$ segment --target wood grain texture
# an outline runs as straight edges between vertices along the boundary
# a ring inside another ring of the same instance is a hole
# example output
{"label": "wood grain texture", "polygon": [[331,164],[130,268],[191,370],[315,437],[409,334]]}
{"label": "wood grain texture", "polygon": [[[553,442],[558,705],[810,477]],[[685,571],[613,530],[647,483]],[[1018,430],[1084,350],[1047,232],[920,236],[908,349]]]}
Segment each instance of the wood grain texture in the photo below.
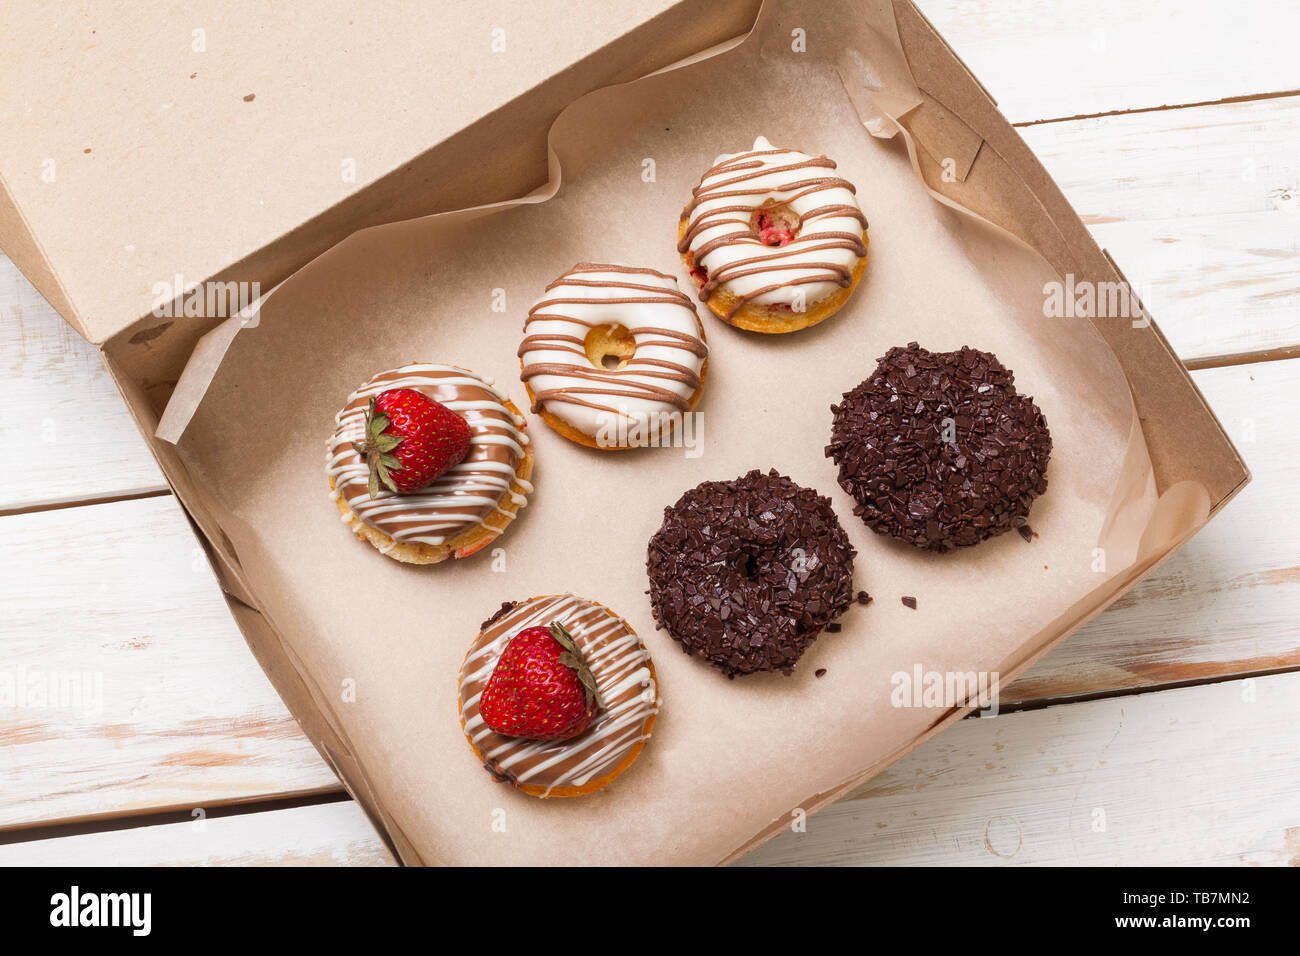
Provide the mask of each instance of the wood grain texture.
{"label": "wood grain texture", "polygon": [[0,417],[0,445],[12,451],[15,467],[0,468],[0,512],[56,503],[162,491],[168,488],[95,350],[66,324],[5,256],[0,257],[0,399],[6,413]]}
{"label": "wood grain texture", "polygon": [[337,782],[286,711],[236,629],[212,573],[174,499],[168,496],[0,517],[0,636],[5,646],[0,675],[0,827],[224,802],[337,788]]}
{"label": "wood grain texture", "polygon": [[1028,127],[1020,131],[1102,245],[1111,252],[1184,362],[1242,353],[1300,346],[1300,96],[1289,97],[1101,118]]}
{"label": "wood grain texture", "polygon": [[[1165,110],[1158,107],[1300,90],[1300,66],[1274,0],[1121,3],[1117,0],[920,0],[920,6],[999,101],[1054,177],[1139,290],[1183,359],[1225,363],[1234,354],[1300,347],[1300,96],[1288,96]],[[7,650],[0,672],[0,828],[337,790],[337,782],[304,739],[248,653],[173,499],[166,497],[0,517],[0,636]],[[810,821],[806,834],[784,834],[745,863],[1300,863],[1295,734],[1300,675],[1288,674],[1091,702],[961,723]],[[1291,361],[1208,369],[1195,376],[1255,472],[1255,484],[1159,572],[1044,660],[1002,694],[1004,706],[1300,667],[1296,623],[1300,618],[1300,524],[1293,501],[1300,457],[1300,364]],[[96,356],[0,255],[0,397],[13,412],[0,420],[0,439],[10,448],[38,443],[42,453],[0,476],[0,513],[165,491],[165,484]],[[392,861],[355,805],[347,802],[174,824],[0,846],[0,863],[388,863]],[[71,701],[8,704],[35,673],[37,688],[59,678]],[[1043,122],[1129,109],[1143,113]],[[1106,831],[1092,830],[1095,808],[1105,811]],[[1240,700],[1246,685],[1258,693],[1253,705]]]}
{"label": "wood grain texture", "polygon": [[[1179,355],[1186,360],[1300,346],[1300,96],[1048,124],[1021,131],[1103,245],[1109,249],[1142,295]],[[49,504],[163,491],[166,485],[93,349],[68,328],[6,258],[0,260],[0,361],[8,372],[0,382],[0,400],[30,413],[0,418],[0,439],[13,445],[36,433],[44,452],[21,469],[0,473],[0,513]]]}
{"label": "wood grain texture", "polygon": [[[0,603],[8,612],[0,629],[9,673],[103,674],[103,704],[98,712],[77,706],[0,708],[0,826],[13,826],[337,789],[337,782],[303,737],[249,654],[178,509],[168,496],[0,518]],[[1207,370],[1194,374],[1255,470],[1255,482],[1214,522],[1153,577],[1002,691],[1003,707],[1300,666],[1295,623],[1300,617],[1300,519],[1291,503],[1300,464],[1300,432],[1287,421],[1300,399],[1300,359]],[[50,545],[65,539],[79,543],[65,552]]]}
{"label": "wood grain texture", "polygon": [[[1213,864],[1300,865],[1300,752],[1291,743],[1300,714],[1300,674],[1287,674],[1061,706],[961,723],[914,751],[849,797],[808,818],[804,832],[785,832],[741,861],[741,865],[1042,865],[1105,864],[1202,865]],[[0,845],[0,865],[239,865],[388,864],[392,860],[354,803],[346,802],[297,809],[254,812],[206,821],[203,829],[184,823]]]}
{"label": "wood grain texture", "polygon": [[1287,37],[1295,32],[1294,13],[1274,0],[1150,0],[1140,3],[1110,0],[917,0],[918,6],[988,90],[1011,122],[1027,122],[1116,111],[1210,102],[1231,97],[1300,91],[1300,61]]}
{"label": "wood grain texture", "polygon": [[111,864],[118,866],[390,866],[396,863],[356,803],[349,801],[212,818],[195,817],[192,821],[45,839],[0,846],[0,866],[85,866]]}
{"label": "wood grain texture", "polygon": [[1254,473],[1252,483],[1168,562],[1018,679],[1005,694],[1019,703],[1113,690],[1208,679],[1267,670],[1300,667],[1300,512],[1293,500],[1300,483],[1300,430],[1295,423],[1300,404],[1300,359],[1200,370],[1192,375]]}
{"label": "wood grain texture", "polygon": [[963,721],[891,766],[854,794],[808,819],[806,833],[785,832],[744,859],[744,865],[810,864],[1011,865],[1159,865],[1300,864],[1300,750],[1293,745],[1300,716],[1300,674],[1286,674],[1074,704],[987,719]]}

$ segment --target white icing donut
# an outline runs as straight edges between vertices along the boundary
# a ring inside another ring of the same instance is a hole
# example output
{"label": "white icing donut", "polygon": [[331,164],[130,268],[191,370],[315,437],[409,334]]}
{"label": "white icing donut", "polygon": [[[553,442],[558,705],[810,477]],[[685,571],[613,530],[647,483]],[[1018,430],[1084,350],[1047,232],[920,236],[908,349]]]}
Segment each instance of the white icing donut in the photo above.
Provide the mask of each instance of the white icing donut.
{"label": "white icing donut", "polygon": [[[492,516],[510,513],[501,508],[504,500],[516,509],[526,503],[523,495],[511,489],[516,485],[528,494],[533,487],[517,474],[530,438],[523,432],[524,420],[508,408],[490,380],[453,366],[415,364],[382,373],[355,391],[336,417],[336,428],[328,443],[326,470],[334,485],[332,497],[344,500],[354,518],[386,534],[396,542],[437,546],[471,528],[481,526]],[[464,459],[419,492],[404,495],[382,490],[373,498],[368,493],[369,467],[353,445],[365,438],[365,419],[370,399],[383,391],[402,388],[415,389],[464,417],[471,429],[470,447]]]}
{"label": "white icing donut", "polygon": [[[708,351],[694,305],[673,277],[653,270],[605,264],[581,263],[551,283],[529,312],[519,353],[522,366],[521,377],[534,395],[533,411],[546,411],[589,438],[617,434],[640,435],[652,444],[688,410],[702,385],[701,371]],[[590,331],[605,326],[621,326],[631,335],[636,350],[621,368],[598,366],[589,357],[585,342]]]}
{"label": "white icing donut", "polygon": [[[867,253],[862,237],[866,224],[851,183],[831,173],[837,165],[825,157],[812,157],[795,150],[776,148],[760,135],[749,152],[721,155],[703,176],[682,216],[688,222],[678,246],[680,252],[690,252],[694,267],[703,271],[700,298],[705,302],[718,287],[738,298],[731,315],[750,302],[768,306],[811,307],[849,284],[854,266]],[[779,246],[765,244],[755,232],[752,217],[763,206],[785,206],[798,220],[792,240]]]}

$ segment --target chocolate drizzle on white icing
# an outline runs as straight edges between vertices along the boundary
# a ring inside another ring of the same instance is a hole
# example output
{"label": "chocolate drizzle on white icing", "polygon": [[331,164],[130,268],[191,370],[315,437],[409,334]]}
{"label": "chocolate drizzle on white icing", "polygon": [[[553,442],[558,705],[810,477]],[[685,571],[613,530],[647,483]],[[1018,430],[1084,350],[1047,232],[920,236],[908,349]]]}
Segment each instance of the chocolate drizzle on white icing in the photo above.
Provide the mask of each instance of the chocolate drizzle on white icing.
{"label": "chocolate drizzle on white icing", "polygon": [[[543,409],[591,436],[615,417],[637,422],[642,431],[652,436],[661,416],[687,411],[702,382],[701,371],[708,349],[701,336],[698,318],[690,298],[679,290],[675,278],[654,270],[606,264],[580,263],[548,285],[544,295],[531,307],[518,353],[523,365],[521,377],[534,392],[534,412]],[[608,325],[625,327],[635,341],[635,353],[622,368],[597,367],[588,356],[584,342],[591,329]]]}
{"label": "chocolate drizzle on white icing", "polygon": [[[842,178],[822,171],[833,171],[837,164],[825,157],[814,157],[789,149],[775,148],[761,136],[749,152],[722,155],[702,177],[682,215],[687,224],[677,250],[691,255],[693,265],[705,273],[698,297],[706,302],[719,287],[737,297],[727,313],[728,320],[749,302],[793,309],[801,292],[803,305],[808,308],[852,282],[853,267],[867,253],[863,235],[868,223],[857,202],[854,185]],[[752,228],[752,216],[761,206],[785,206],[798,218],[793,239],[783,246],[766,246]]]}
{"label": "chocolate drizzle on white icing", "polygon": [[[529,439],[523,432],[524,420],[505,406],[505,401],[488,380],[460,368],[438,365],[414,364],[382,373],[353,393],[336,417],[336,428],[328,444],[326,472],[334,481],[333,497],[344,499],[353,514],[343,516],[347,522],[359,520],[399,542],[438,545],[466,530],[483,524],[492,514],[507,513],[501,506],[508,495],[512,507],[525,505],[524,495],[510,489],[514,485],[529,493],[532,485],[517,476]],[[383,489],[373,500],[368,493],[368,467],[352,444],[364,438],[366,410],[371,397],[395,388],[413,388],[465,418],[472,434],[467,456],[422,491],[412,494],[396,494]]]}
{"label": "chocolate drizzle on white icing", "polygon": [[[649,666],[649,652],[624,620],[602,606],[570,594],[539,597],[507,607],[486,624],[462,664],[460,679],[460,703],[465,732],[482,756],[489,771],[500,779],[541,788],[546,796],[561,787],[581,787],[614,771],[632,750],[649,736],[646,725],[659,709],[658,691]],[[481,693],[509,639],[528,627],[547,625],[553,621],[560,621],[573,637],[596,680],[603,706],[586,732],[566,741],[536,741],[499,735],[485,724],[478,708]]]}

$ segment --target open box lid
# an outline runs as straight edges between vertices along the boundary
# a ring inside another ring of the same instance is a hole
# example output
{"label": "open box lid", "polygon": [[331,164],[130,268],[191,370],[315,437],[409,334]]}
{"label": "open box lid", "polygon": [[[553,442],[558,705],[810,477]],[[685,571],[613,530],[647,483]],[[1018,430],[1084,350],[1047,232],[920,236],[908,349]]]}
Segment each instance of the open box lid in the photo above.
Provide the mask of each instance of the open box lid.
{"label": "open box lid", "polygon": [[[325,0],[305,9],[248,0],[157,5],[85,0],[54,5],[14,0],[0,8],[0,246],[67,321],[97,345],[151,316],[163,290],[209,281],[258,282],[263,292],[359,227],[526,193],[545,172],[545,131],[564,105],[593,88],[643,75],[701,48],[745,32],[757,17],[758,0],[691,3],[686,0],[551,0],[539,5],[496,0],[432,3],[422,0],[374,5]],[[466,151],[490,160],[468,171],[448,158]]]}
{"label": "open box lid", "polygon": [[[33,0],[16,0],[0,11],[0,62],[9,67],[0,88],[0,245],[74,326],[100,345],[127,405],[208,549],[238,625],[291,711],[404,860],[420,857],[388,819],[326,705],[257,601],[257,591],[215,516],[210,494],[173,446],[154,437],[169,380],[185,364],[202,325],[130,342],[156,324],[154,282],[255,280],[267,289],[346,235],[367,225],[522,195],[546,176],[546,132],[561,109],[588,89],[638,76],[745,31],[757,14],[758,0],[550,3],[544,37],[530,27],[543,18],[503,2],[451,5],[434,16],[423,3],[371,12],[325,0],[311,19],[237,0],[209,9],[140,12],[125,4],[84,2],[37,14]],[[988,217],[1032,244],[1061,272],[1075,271],[1097,281],[1123,278],[980,85],[909,0],[892,0],[901,48],[923,101],[902,122],[921,149],[917,164],[929,188]],[[1160,487],[1188,481],[1204,487],[1212,515],[1249,480],[1245,465],[1156,327],[1096,322],[1125,370]],[[1010,677],[1151,570],[1167,553],[1142,564],[1047,644],[1004,672]],[[812,810],[875,771],[874,767],[804,806]],[[355,159],[356,183],[346,183],[341,174],[346,159]],[[493,29],[500,27],[506,50],[492,54]],[[194,30],[204,30],[205,52],[193,52]],[[54,180],[40,178],[46,158],[54,160]],[[956,179],[940,175],[946,159],[955,160]]]}

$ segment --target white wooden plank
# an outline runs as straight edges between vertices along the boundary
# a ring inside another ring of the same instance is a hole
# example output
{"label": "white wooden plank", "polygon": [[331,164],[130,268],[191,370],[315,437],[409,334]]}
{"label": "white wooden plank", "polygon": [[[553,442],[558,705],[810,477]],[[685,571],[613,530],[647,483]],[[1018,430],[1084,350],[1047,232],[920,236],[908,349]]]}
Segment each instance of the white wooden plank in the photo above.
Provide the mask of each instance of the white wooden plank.
{"label": "white wooden plank", "polygon": [[96,350],[74,333],[5,256],[0,255],[0,367],[0,404],[7,410],[0,418],[0,441],[12,466],[0,470],[0,512],[54,503],[153,492],[167,488],[162,476],[128,414]]}
{"label": "white wooden plank", "polygon": [[395,866],[395,862],[356,803],[344,801],[311,806],[217,817],[195,816],[191,821],[47,839],[0,846],[0,866],[246,866],[269,865],[298,866]]}
{"label": "white wooden plank", "polygon": [[284,708],[236,629],[212,574],[174,499],[168,496],[0,517],[0,632],[5,650],[0,672],[0,827],[171,807],[191,807],[271,795],[334,789],[338,783]]}
{"label": "white wooden plank", "polygon": [[1063,706],[960,723],[887,769],[855,794],[808,819],[805,832],[784,832],[743,860],[746,865],[812,864],[1007,865],[1275,865],[1300,863],[1300,674],[1293,673]]}
{"label": "white wooden plank", "polygon": [[[1300,864],[1300,674],[1285,674],[1070,705],[959,723],[886,770],[854,795],[808,818],[804,832],[785,832],[741,861],[741,865],[1113,865]],[[385,864],[391,859],[355,804],[346,803],[245,814],[206,821],[203,829],[184,823],[0,845],[0,865]]]}
{"label": "white wooden plank", "polygon": [[1275,212],[1283,189],[1300,194],[1300,95],[1068,121],[1020,128],[1019,133],[1038,156],[1084,220],[1091,224],[1176,220],[1188,217]]}
{"label": "white wooden plank", "polygon": [[1007,692],[1019,701],[1091,693],[1099,690],[1191,681],[1224,675],[1300,666],[1300,512],[1293,499],[1300,482],[1300,431],[1295,424],[1300,402],[1300,358],[1201,370],[1192,374],[1253,472],[1253,482],[1165,565],[1029,670]]}
{"label": "white wooden plank", "polygon": [[990,92],[1006,116],[1016,122],[1213,101],[1231,97],[1300,90],[1300,63],[1288,38],[1296,34],[1296,7],[1273,0],[1150,0],[1140,3],[1104,0],[916,0],[920,8]]}
{"label": "white wooden plank", "polygon": [[1300,346],[1300,95],[1273,99],[1046,124],[1020,131],[1098,239],[1113,255],[1137,290],[1184,361]]}
{"label": "white wooden plank", "polygon": [[[1027,128],[1022,132],[1073,203],[1140,290],[1181,357],[1192,359],[1300,345],[1300,269],[1296,269],[1300,222],[1300,96],[1051,124]],[[0,362],[7,372],[0,380],[0,401],[15,412],[0,419],[0,440],[13,449],[35,441],[42,452],[23,467],[0,473],[0,513],[54,503],[156,492],[166,486],[93,349],[72,332],[7,259],[0,255]]]}
{"label": "white wooden plank", "polygon": [[[170,498],[156,498],[0,518],[0,636],[9,652],[1,676],[25,665],[42,673],[103,673],[103,712],[89,715],[74,707],[0,709],[0,743],[7,757],[0,769],[0,827],[329,789],[336,785],[264,679],[236,630],[183,518]],[[1069,640],[1003,693],[1004,704],[1300,665],[1295,629],[1300,573],[1293,543],[1300,535],[1290,498],[1296,485],[1300,435],[1286,420],[1300,397],[1300,365],[1294,360],[1201,371],[1195,374],[1254,467],[1256,481],[1226,512],[1136,592]],[[57,610],[58,627],[50,626],[49,608]]]}

